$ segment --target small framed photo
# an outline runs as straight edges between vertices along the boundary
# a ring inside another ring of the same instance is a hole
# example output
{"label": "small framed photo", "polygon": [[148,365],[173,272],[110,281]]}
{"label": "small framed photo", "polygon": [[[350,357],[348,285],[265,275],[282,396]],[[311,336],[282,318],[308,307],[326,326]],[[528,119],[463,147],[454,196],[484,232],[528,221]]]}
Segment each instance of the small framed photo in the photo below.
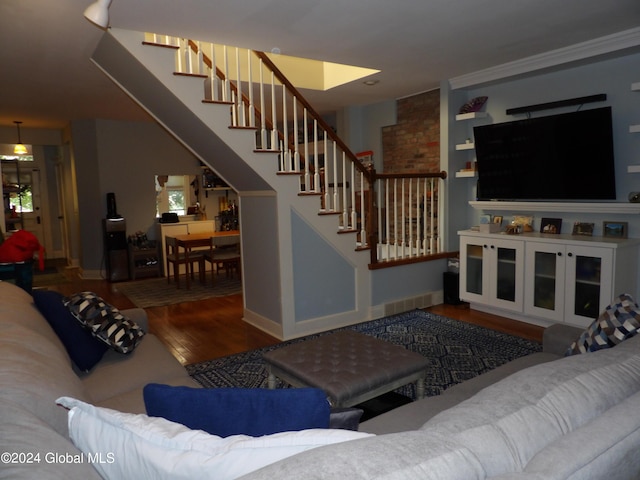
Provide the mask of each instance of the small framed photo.
{"label": "small framed photo", "polygon": [[480,216],[480,224],[488,224],[492,222],[492,216],[489,214],[484,214]]}
{"label": "small framed photo", "polygon": [[532,225],[533,227],[533,217],[531,216],[519,215],[515,215],[514,214],[512,223],[516,225],[526,226],[527,225],[531,227]]}
{"label": "small framed photo", "polygon": [[594,228],[594,223],[575,222],[573,228],[572,234],[575,235],[592,236]]}
{"label": "small framed photo", "polygon": [[493,217],[493,223],[496,224],[501,225],[503,220],[503,216],[497,216],[497,215]]}
{"label": "small framed photo", "polygon": [[628,222],[617,222],[603,221],[603,236],[608,237],[623,238],[627,238],[628,232]]}
{"label": "small framed photo", "polygon": [[561,218],[542,218],[541,221],[540,233],[553,234],[560,234],[561,230],[562,220]]}

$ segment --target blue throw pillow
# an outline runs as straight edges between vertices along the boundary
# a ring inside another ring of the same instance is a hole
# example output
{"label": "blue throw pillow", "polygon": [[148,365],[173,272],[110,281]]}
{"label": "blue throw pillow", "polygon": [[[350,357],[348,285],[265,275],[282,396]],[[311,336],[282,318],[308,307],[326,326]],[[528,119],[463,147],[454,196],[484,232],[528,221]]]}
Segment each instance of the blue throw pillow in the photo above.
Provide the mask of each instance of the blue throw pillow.
{"label": "blue throw pillow", "polygon": [[97,339],[77,321],[63,303],[64,296],[58,292],[46,290],[34,290],[32,294],[35,304],[40,312],[51,326],[65,347],[73,363],[81,370],[86,372],[92,369],[102,358],[108,347]]}
{"label": "blue throw pillow", "polygon": [[286,431],[296,431],[315,428],[329,428],[330,408],[326,395],[322,390],[313,388],[269,389],[217,388],[208,389],[204,388],[178,387],[156,384],[147,384],[143,391],[146,410],[149,416],[161,417],[184,425],[189,428],[203,430],[211,434],[223,437],[242,434],[256,437]]}

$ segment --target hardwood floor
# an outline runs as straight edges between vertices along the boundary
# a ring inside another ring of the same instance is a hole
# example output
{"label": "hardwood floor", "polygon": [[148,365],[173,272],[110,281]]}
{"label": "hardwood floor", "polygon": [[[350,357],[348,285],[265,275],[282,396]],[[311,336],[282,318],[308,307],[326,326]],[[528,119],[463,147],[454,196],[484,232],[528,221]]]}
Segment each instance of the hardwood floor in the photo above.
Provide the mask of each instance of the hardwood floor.
{"label": "hardwood floor", "polygon": [[[150,332],[158,336],[177,359],[184,365],[200,362],[253,349],[276,344],[279,340],[242,321],[243,303],[241,294],[222,297],[161,307],[145,308],[149,319]],[[467,305],[456,306],[448,305],[438,305],[425,309],[438,314],[483,326],[540,342],[544,328],[469,309]],[[81,280],[73,269],[64,269],[68,282],[46,288],[58,291],[65,295],[87,290],[94,292],[119,309],[135,307],[128,298],[118,291],[118,283],[112,283],[105,280]]]}

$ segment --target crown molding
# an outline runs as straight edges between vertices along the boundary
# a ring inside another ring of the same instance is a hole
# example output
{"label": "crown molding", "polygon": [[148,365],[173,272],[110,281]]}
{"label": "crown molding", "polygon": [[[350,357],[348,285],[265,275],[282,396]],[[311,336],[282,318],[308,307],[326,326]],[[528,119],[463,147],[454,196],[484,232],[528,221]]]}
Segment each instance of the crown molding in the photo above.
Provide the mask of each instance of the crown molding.
{"label": "crown molding", "polygon": [[640,27],[627,30],[555,50],[521,59],[449,79],[450,86],[452,90],[470,87],[554,67],[603,55],[626,49],[640,46]]}

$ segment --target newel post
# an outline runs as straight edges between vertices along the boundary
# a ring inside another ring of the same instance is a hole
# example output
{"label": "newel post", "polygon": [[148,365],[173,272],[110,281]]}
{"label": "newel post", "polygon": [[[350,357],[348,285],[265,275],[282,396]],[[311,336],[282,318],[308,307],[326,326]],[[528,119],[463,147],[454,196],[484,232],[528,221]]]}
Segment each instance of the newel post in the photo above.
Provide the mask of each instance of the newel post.
{"label": "newel post", "polygon": [[377,193],[375,188],[377,177],[374,165],[372,164],[367,166],[367,171],[365,176],[367,180],[369,192],[366,209],[369,220],[368,237],[368,243],[370,250],[370,263],[375,265],[378,261],[377,254],[378,230],[379,228],[378,221],[378,217],[375,205],[375,197]]}

